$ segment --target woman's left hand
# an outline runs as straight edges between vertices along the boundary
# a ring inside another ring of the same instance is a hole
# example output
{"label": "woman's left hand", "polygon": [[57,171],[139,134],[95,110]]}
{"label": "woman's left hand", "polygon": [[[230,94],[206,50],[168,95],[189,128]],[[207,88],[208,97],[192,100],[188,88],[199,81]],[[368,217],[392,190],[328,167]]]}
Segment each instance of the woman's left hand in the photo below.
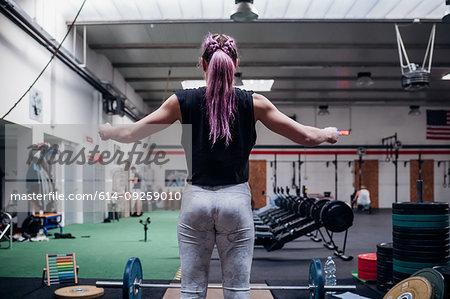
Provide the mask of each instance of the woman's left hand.
{"label": "woman's left hand", "polygon": [[103,125],[100,125],[98,131],[99,135],[102,140],[107,140],[111,138],[112,132],[112,128],[111,124],[107,123]]}

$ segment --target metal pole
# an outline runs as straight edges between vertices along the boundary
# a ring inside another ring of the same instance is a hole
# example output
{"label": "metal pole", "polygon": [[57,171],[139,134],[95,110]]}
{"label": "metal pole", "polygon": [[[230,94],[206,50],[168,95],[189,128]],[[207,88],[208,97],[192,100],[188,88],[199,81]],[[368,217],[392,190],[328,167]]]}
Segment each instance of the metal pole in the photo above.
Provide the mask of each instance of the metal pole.
{"label": "metal pole", "polygon": [[335,162],[334,160],[335,168],[335,200],[338,200],[338,169],[337,152],[335,155]]}
{"label": "metal pole", "polygon": [[399,202],[398,201],[398,163],[399,151],[398,147],[396,147],[395,154],[395,159],[394,163],[395,167],[395,203]]}

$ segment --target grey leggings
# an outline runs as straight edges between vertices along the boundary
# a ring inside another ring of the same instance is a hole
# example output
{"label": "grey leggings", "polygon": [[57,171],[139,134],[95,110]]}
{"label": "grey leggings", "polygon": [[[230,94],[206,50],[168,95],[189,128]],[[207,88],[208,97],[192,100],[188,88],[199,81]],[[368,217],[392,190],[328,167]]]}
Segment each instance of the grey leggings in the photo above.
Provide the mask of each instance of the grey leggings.
{"label": "grey leggings", "polygon": [[211,188],[187,185],[184,192],[178,226],[178,239],[181,263],[181,298],[206,298],[210,260],[214,245],[217,247],[221,263],[222,273],[223,292],[224,298],[249,298],[249,287],[250,273],[253,253],[254,233],[253,218],[251,208],[251,198],[249,186],[247,183],[224,186]]}

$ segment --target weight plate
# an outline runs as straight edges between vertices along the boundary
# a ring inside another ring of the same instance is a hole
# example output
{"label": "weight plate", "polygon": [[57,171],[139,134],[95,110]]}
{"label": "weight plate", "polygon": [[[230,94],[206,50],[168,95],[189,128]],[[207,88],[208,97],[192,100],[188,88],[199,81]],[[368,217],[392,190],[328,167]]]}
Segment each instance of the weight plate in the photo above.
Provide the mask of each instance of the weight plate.
{"label": "weight plate", "polygon": [[334,200],[327,203],[322,207],[320,214],[320,218],[325,228],[332,232],[342,232],[346,230],[352,226],[354,217],[353,212],[351,208],[346,202]]}
{"label": "weight plate", "polygon": [[394,256],[397,255],[401,255],[407,257],[431,257],[429,256],[436,257],[442,257],[442,258],[450,256],[450,252],[449,250],[445,250],[434,252],[417,251],[403,250],[394,248]]}
{"label": "weight plate", "polygon": [[393,267],[393,271],[410,275],[414,273],[415,272],[421,268],[411,268],[405,267],[394,265]]}
{"label": "weight plate", "polygon": [[377,279],[377,275],[375,271],[375,273],[362,271],[358,270],[358,278],[364,280],[368,281],[372,281]]}
{"label": "weight plate", "polygon": [[[398,255],[394,253],[393,257],[397,260],[408,261],[412,262],[427,263],[435,263],[435,265],[444,263],[448,263],[449,259],[449,256],[443,257],[436,257],[432,256],[428,257],[420,257],[414,256],[414,257],[402,255]],[[394,261],[394,265],[396,264]]]}
{"label": "weight plate", "polygon": [[393,237],[394,243],[399,243],[407,245],[416,246],[444,246],[448,244],[449,243],[449,239],[438,240],[434,240],[406,239],[397,238]]}
{"label": "weight plate", "polygon": [[379,274],[381,276],[392,276],[393,271],[393,267],[389,268],[391,269],[383,268],[377,268],[377,274]]}
{"label": "weight plate", "polygon": [[382,272],[392,272],[393,267],[393,263],[389,264],[377,265],[377,270],[381,271]]}
{"label": "weight plate", "polygon": [[395,263],[393,263],[389,264],[377,265],[377,271],[380,270],[382,272],[392,272],[392,265]]}
{"label": "weight plate", "polygon": [[385,258],[378,256],[377,259],[377,264],[381,265],[386,264],[392,264],[393,260],[392,262],[392,256],[389,258]]}
{"label": "weight plate", "polygon": [[309,298],[312,299],[324,299],[325,297],[325,288],[324,290],[325,283],[324,274],[321,261],[318,259],[312,259],[310,264],[309,273],[309,284],[312,288],[309,294]]}
{"label": "weight plate", "polygon": [[140,299],[142,295],[142,288],[135,288],[135,283],[141,283],[143,278],[142,267],[139,258],[135,257],[131,257],[127,262],[124,272],[123,281],[123,299]]}
{"label": "weight plate", "polygon": [[429,281],[422,277],[411,277],[402,281],[394,286],[384,297],[384,299],[392,299],[402,298],[409,299],[407,298],[414,299],[429,299],[433,298],[433,288]]}
{"label": "weight plate", "polygon": [[444,278],[440,272],[431,268],[425,268],[413,273],[412,277],[421,277],[425,278],[430,282],[434,289],[434,298],[437,299],[444,299],[445,287],[445,283]]}
{"label": "weight plate", "polygon": [[393,214],[410,215],[432,215],[447,214],[449,213],[449,209],[447,207],[446,209],[430,210],[422,210],[394,209],[392,211]]}
{"label": "weight plate", "polygon": [[316,223],[320,224],[322,223],[320,217],[321,210],[325,204],[329,202],[331,200],[325,199],[321,199],[317,201],[316,201],[314,205],[311,208],[311,214]]}
{"label": "weight plate", "polygon": [[388,253],[386,254],[392,253],[393,243],[391,242],[385,242],[377,244],[377,252],[384,253]]}
{"label": "weight plate", "polygon": [[363,254],[359,254],[358,257],[358,261],[361,260],[365,261],[372,262],[376,263],[377,260],[376,253],[367,253]]}
{"label": "weight plate", "polygon": [[394,262],[394,264],[405,267],[422,269],[423,268],[427,268],[435,266],[438,266],[447,265],[448,262],[446,261],[438,263],[436,262],[418,262],[404,261],[395,259]]}
{"label": "weight plate", "polygon": [[400,203],[393,203],[392,206],[393,209],[398,209],[419,210],[436,210],[447,209],[449,208],[449,204],[445,202],[424,202],[420,203],[416,202],[404,202]]}
{"label": "weight plate", "polygon": [[74,285],[76,286],[71,286],[57,289],[54,293],[56,298],[61,299],[66,299],[81,298],[85,299],[96,298],[101,296],[105,293],[103,288],[99,288],[91,285]]}
{"label": "weight plate", "polygon": [[438,240],[442,240],[449,239],[450,235],[449,233],[439,234],[417,234],[403,233],[394,231],[393,233],[393,237],[399,238],[402,239],[413,239]]}
{"label": "weight plate", "polygon": [[449,251],[450,249],[450,245],[438,246],[421,246],[415,245],[415,246],[400,244],[402,243],[396,243],[395,245],[395,249],[401,250],[420,251],[430,252]]}
{"label": "weight plate", "polygon": [[377,279],[383,279],[388,280],[392,279],[393,271],[392,269],[390,272],[384,272],[377,269]]}
{"label": "weight plate", "polygon": [[298,207],[298,212],[300,216],[305,217],[311,217],[310,213],[311,209],[311,208],[314,204],[315,200],[311,198],[304,198],[306,199],[302,200]]}
{"label": "weight plate", "polygon": [[449,227],[433,228],[413,228],[397,226],[394,226],[392,231],[404,233],[419,234],[444,234],[449,233]]}
{"label": "weight plate", "polygon": [[385,260],[390,261],[388,260],[392,261],[392,252],[394,251],[391,251],[389,255],[381,253],[382,252],[377,252],[377,260],[381,259],[382,260],[387,261]]}
{"label": "weight plate", "polygon": [[449,221],[449,216],[448,214],[438,215],[406,215],[392,214],[392,220],[397,221],[409,221],[428,222],[432,222]]}
{"label": "weight plate", "polygon": [[376,261],[375,263],[369,263],[366,261],[362,260],[358,260],[358,269],[365,270],[363,269],[370,270],[376,270],[377,265]]}
{"label": "weight plate", "polygon": [[393,221],[393,226],[407,227],[411,228],[437,228],[448,227],[449,225],[449,220],[445,220],[447,221],[426,222],[422,222],[404,221]]}

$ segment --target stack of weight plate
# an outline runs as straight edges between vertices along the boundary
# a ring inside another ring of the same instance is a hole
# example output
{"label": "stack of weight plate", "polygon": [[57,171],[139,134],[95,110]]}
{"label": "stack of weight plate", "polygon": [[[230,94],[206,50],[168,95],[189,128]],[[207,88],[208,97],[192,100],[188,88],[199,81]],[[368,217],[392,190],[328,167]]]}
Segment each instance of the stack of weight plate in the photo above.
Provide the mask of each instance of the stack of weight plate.
{"label": "stack of weight plate", "polygon": [[393,203],[393,278],[395,284],[423,268],[439,265],[446,265],[449,261],[450,256],[449,231],[449,207],[448,203],[436,202],[428,202],[420,203],[407,202],[403,203]]}
{"label": "stack of weight plate", "polygon": [[381,243],[377,245],[377,287],[379,290],[386,291],[393,286],[393,243],[392,242],[388,243]]}
{"label": "stack of weight plate", "polygon": [[377,279],[377,255],[374,253],[364,253],[366,254],[362,254],[358,255],[358,277],[359,279],[372,281]]}

